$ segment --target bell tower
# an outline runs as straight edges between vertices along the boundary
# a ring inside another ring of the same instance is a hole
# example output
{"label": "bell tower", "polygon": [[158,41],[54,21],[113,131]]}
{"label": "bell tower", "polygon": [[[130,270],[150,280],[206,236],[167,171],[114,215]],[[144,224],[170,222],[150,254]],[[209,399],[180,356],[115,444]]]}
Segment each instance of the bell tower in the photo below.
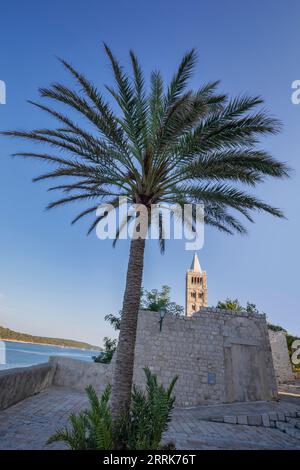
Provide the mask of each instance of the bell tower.
{"label": "bell tower", "polygon": [[206,276],[206,272],[201,270],[201,267],[198,258],[197,254],[194,254],[193,260],[190,268],[186,274],[186,315],[190,316],[202,308],[207,306],[207,293]]}

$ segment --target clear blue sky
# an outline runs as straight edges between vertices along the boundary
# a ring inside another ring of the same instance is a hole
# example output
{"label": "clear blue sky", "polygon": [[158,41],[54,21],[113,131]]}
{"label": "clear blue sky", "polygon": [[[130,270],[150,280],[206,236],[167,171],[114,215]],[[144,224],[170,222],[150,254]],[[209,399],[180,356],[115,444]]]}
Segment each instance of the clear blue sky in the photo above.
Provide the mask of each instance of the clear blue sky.
{"label": "clear blue sky", "polygon": [[[210,229],[206,230],[204,247],[199,254],[202,267],[207,270],[210,306],[227,297],[238,297],[242,302],[251,301],[268,314],[271,321],[281,324],[293,333],[300,334],[299,241],[299,151],[300,107],[291,103],[291,82],[300,78],[299,56],[300,30],[299,26],[300,4],[297,0],[287,2],[261,1],[244,2],[233,0],[200,1],[196,0],[104,1],[91,0],[82,2],[52,0],[48,2],[11,0],[1,5],[0,51],[0,78],[7,84],[7,104],[0,107],[0,128],[7,129],[46,127],[49,123],[47,116],[27,104],[26,99],[37,99],[37,89],[54,81],[69,83],[69,78],[56,59],[56,55],[68,59],[101,87],[111,79],[110,70],[100,44],[105,39],[123,63],[128,64],[127,50],[132,47],[137,52],[147,73],[159,66],[166,78],[170,77],[182,55],[188,48],[197,47],[199,54],[199,63],[192,85],[197,86],[207,80],[222,79],[221,89],[233,95],[241,93],[260,94],[265,97],[267,108],[284,122],[284,130],[280,135],[266,139],[265,147],[282,160],[287,161],[295,170],[292,180],[266,182],[257,193],[271,203],[285,210],[288,221],[276,220],[267,215],[257,216],[248,237],[228,237]],[[104,335],[112,333],[103,316],[118,311],[121,305],[127,264],[128,242],[121,242],[114,250],[109,242],[99,241],[94,234],[87,239],[85,222],[71,228],[69,223],[76,211],[75,205],[45,213],[44,208],[51,198],[44,184],[32,184],[31,178],[46,169],[41,163],[11,159],[7,155],[25,148],[23,143],[2,137],[0,141],[0,324],[35,334],[75,338],[100,344]],[[172,288],[173,300],[184,304],[185,271],[191,261],[192,253],[184,250],[183,242],[173,241],[168,244],[165,256],[161,256],[156,242],[148,243],[145,263],[144,286],[151,289],[168,283]]]}

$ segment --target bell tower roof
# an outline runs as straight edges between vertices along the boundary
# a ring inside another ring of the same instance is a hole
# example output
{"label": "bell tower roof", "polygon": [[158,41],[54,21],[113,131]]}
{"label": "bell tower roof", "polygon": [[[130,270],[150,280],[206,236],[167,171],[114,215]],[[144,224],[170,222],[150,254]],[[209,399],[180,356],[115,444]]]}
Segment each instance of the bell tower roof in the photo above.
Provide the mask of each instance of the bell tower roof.
{"label": "bell tower roof", "polygon": [[193,259],[190,269],[192,271],[201,273],[202,272],[198,257],[196,253],[195,252]]}

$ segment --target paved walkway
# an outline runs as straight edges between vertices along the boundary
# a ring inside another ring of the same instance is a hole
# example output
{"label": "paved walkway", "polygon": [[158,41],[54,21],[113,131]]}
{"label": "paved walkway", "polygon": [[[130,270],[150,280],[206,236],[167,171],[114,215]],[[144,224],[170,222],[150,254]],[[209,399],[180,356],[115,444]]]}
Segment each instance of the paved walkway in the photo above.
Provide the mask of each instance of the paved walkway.
{"label": "paved walkway", "polygon": [[45,444],[47,440],[57,429],[67,424],[68,418],[71,412],[77,412],[86,407],[87,403],[86,397],[84,393],[61,387],[51,387],[51,388],[25,400],[0,412],[0,450],[22,449],[61,449],[65,446],[60,443],[49,445]]}
{"label": "paved walkway", "polygon": [[295,400],[294,398],[282,397],[279,403],[275,402],[238,403],[226,405],[201,406],[188,409],[174,409],[173,418],[170,424],[166,439],[175,442],[177,449],[192,450],[210,450],[226,449],[224,450],[268,449],[272,450],[279,449],[300,449],[300,440],[291,437],[277,429],[253,426],[220,423],[207,421],[207,419],[220,416],[241,415],[251,415],[275,411],[276,412],[285,411],[287,412],[300,411],[300,398]]}
{"label": "paved walkway", "polygon": [[[281,399],[280,403],[255,403],[226,405],[204,406],[187,409],[176,409],[165,440],[172,440],[178,449],[195,450],[200,449],[300,449],[300,441],[291,437],[276,429],[241,425],[235,425],[205,421],[209,417],[227,414],[254,413],[260,413],[261,411],[300,410],[300,399],[286,396]],[[76,412],[86,407],[87,402],[84,393],[60,387],[53,387],[35,396],[27,399],[5,410],[0,413],[0,449],[61,449],[65,447],[61,444],[45,445],[46,440],[57,428],[66,424],[70,412]]]}

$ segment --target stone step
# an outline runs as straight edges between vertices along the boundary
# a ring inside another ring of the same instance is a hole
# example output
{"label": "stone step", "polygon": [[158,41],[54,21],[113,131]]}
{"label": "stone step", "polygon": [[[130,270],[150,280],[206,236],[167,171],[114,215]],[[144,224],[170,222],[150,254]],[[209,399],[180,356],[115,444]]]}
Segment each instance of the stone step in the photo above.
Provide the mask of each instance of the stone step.
{"label": "stone step", "polygon": [[291,426],[297,429],[300,429],[300,412],[295,411],[277,412],[268,412],[260,414],[245,414],[237,415],[215,416],[206,419],[210,421],[231,424],[254,426],[271,427],[273,428],[278,427],[279,430],[281,426],[277,426],[277,423],[285,423],[289,422]]}
{"label": "stone step", "polygon": [[279,385],[278,392],[284,394],[291,394],[300,395],[300,385],[298,384],[281,384],[283,385]]}

